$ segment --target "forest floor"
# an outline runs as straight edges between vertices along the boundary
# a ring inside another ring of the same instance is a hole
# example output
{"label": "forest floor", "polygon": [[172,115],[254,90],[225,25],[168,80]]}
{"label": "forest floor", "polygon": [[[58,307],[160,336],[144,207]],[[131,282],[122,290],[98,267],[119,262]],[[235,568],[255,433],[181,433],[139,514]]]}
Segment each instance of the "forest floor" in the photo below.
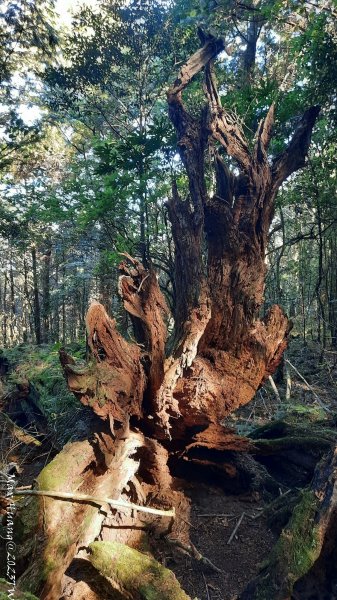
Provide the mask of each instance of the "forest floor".
{"label": "forest floor", "polygon": [[[159,557],[174,572],[185,590],[193,599],[204,600],[234,600],[256,574],[260,565],[265,559],[277,539],[268,526],[264,517],[259,515],[264,504],[261,500],[242,495],[235,496],[225,494],[221,488],[192,484],[182,487],[191,500],[190,539],[200,553],[220,569],[222,573],[200,567],[189,555],[173,555],[164,551]],[[239,527],[233,537],[233,532],[240,521]]]}
{"label": "forest floor", "polygon": [[[182,488],[191,501],[190,526],[191,541],[202,555],[211,561],[222,572],[201,568],[198,562],[185,553],[161,543],[157,547],[157,558],[173,571],[190,597],[200,600],[234,600],[258,572],[261,564],[267,557],[277,538],[276,534],[271,531],[263,512],[266,503],[258,493],[232,495],[213,485],[177,480],[177,486]],[[304,417],[314,421],[319,420],[330,411],[337,414],[337,352],[326,352],[322,355],[319,347],[313,343],[303,346],[303,341],[298,339],[293,341],[287,353],[285,364],[291,379],[291,399],[286,401],[286,381],[277,384],[280,400],[268,382],[258,393],[254,400],[226,421],[226,426],[233,426],[240,434],[248,436],[253,429],[291,414],[294,421],[300,422]],[[31,448],[17,440],[8,448],[6,444],[6,424],[0,423],[2,428],[0,449],[2,462],[12,461],[18,463],[20,468],[19,485],[30,486],[41,470],[57,452],[57,448],[46,439],[40,447]],[[237,532],[232,534],[238,524]]]}

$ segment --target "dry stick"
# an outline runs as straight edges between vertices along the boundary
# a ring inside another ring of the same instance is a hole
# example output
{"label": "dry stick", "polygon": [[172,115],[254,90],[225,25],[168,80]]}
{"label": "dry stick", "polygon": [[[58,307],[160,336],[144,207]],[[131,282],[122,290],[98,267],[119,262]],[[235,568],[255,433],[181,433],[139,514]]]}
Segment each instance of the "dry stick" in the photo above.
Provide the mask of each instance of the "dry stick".
{"label": "dry stick", "polygon": [[109,498],[100,498],[85,494],[74,494],[70,492],[63,492],[44,490],[18,490],[17,495],[25,495],[48,496],[60,499],[79,501],[90,502],[101,506],[107,504],[114,508],[118,508],[134,510],[145,513],[169,517],[175,517],[175,507],[167,511],[139,505],[121,500],[117,500]]}
{"label": "dry stick", "polygon": [[246,513],[244,511],[241,515],[241,516],[232,532],[232,533],[227,543],[229,545],[232,541],[238,530],[241,524]]}
{"label": "dry stick", "polygon": [[262,516],[268,510],[274,505],[276,505],[276,504],[280,498],[286,496],[291,492],[293,491],[292,489],[288,489],[287,491],[273,500],[263,508],[258,508],[257,510],[261,511],[257,514],[255,515],[248,515],[250,518],[254,520]]}
{"label": "dry stick", "polygon": [[220,517],[231,517],[236,516],[232,513],[225,514],[223,513],[214,513],[212,514],[197,514],[196,517],[215,517],[213,518]]}
{"label": "dry stick", "polygon": [[271,386],[275,395],[276,398],[279,403],[281,404],[281,398],[277,387],[272,376],[270,375],[268,378]]}
{"label": "dry stick", "polygon": [[318,395],[316,393],[312,387],[308,382],[292,363],[287,359],[285,359],[285,361],[297,374],[303,381],[308,387],[312,392],[318,403],[321,407],[323,409],[327,412],[332,412],[322,401]]}
{"label": "dry stick", "polygon": [[288,401],[290,400],[291,396],[291,389],[292,385],[290,372],[288,368],[286,368],[286,393],[285,400]]}
{"label": "dry stick", "polygon": [[207,599],[210,600],[211,600],[210,597],[209,591],[208,589],[208,585],[205,577],[203,572],[202,571],[202,575],[204,582],[205,586],[207,595]]}
{"label": "dry stick", "polygon": [[167,537],[167,541],[171,544],[180,548],[192,557],[206,566],[219,573],[223,574],[223,571],[215,565],[206,557],[202,555],[194,545],[190,541],[190,545],[186,545],[179,540]]}

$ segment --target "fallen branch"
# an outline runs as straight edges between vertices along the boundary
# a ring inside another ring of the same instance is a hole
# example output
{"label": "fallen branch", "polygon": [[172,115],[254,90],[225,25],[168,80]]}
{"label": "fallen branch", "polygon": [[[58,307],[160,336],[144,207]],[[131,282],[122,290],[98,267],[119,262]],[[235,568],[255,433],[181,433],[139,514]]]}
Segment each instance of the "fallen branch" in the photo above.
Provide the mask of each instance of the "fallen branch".
{"label": "fallen branch", "polygon": [[285,361],[297,374],[308,387],[310,389],[318,403],[321,407],[323,409],[327,412],[332,412],[324,403],[316,393],[312,387],[308,382],[292,363],[287,359],[285,359]]}
{"label": "fallen branch", "polygon": [[190,545],[186,545],[179,540],[166,537],[167,541],[172,545],[176,546],[181,549],[194,559],[215,571],[215,572],[223,574],[223,571],[211,562],[207,557],[203,556],[195,546],[190,542]]}
{"label": "fallen branch", "polygon": [[109,498],[100,498],[85,494],[74,494],[70,492],[62,492],[46,490],[17,490],[15,495],[21,495],[49,496],[54,498],[82,502],[93,503],[101,506],[107,504],[114,508],[128,509],[155,515],[175,518],[175,508],[168,510],[162,510],[139,505],[121,500],[117,500]]}
{"label": "fallen branch", "polygon": [[207,513],[203,514],[197,514],[196,517],[231,517],[235,516],[234,513]]}
{"label": "fallen branch", "polygon": [[12,428],[12,432],[14,436],[21,442],[28,445],[33,444],[36,446],[40,446],[43,444],[38,440],[31,434],[23,428],[19,427],[5,412],[1,412],[1,416],[8,424]]}
{"label": "fallen branch", "polygon": [[241,524],[246,513],[244,511],[241,515],[241,516],[232,532],[232,533],[227,543],[228,546],[232,541],[236,534]]}
{"label": "fallen branch", "polygon": [[270,375],[268,378],[271,386],[276,398],[279,403],[280,405],[281,403],[281,398],[277,387],[272,376]]}
{"label": "fallen branch", "polygon": [[291,395],[291,391],[292,383],[289,369],[287,367],[286,370],[286,394],[285,398],[286,402],[289,401],[290,401]]}

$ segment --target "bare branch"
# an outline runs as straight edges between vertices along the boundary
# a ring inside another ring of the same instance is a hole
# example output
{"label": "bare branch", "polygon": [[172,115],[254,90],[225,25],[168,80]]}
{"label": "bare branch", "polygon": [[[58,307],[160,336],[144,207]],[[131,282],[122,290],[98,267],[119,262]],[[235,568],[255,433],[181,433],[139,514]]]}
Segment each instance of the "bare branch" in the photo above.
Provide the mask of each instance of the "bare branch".
{"label": "bare branch", "polygon": [[304,166],[311,139],[312,130],[321,108],[317,105],[311,107],[304,113],[294,134],[286,150],[276,157],[273,163],[272,169],[273,177],[273,185],[276,190],[290,175]]}
{"label": "bare branch", "polygon": [[126,509],[151,514],[158,516],[164,516],[174,518],[175,516],[175,511],[174,507],[169,510],[161,510],[128,502],[120,499],[118,500],[111,498],[102,498],[91,495],[72,492],[64,492],[48,490],[24,490],[20,489],[15,492],[16,495],[21,496],[25,495],[46,496],[69,501],[92,503],[100,506],[109,505],[110,507],[124,510]]}
{"label": "bare branch", "polygon": [[272,137],[274,121],[275,113],[275,106],[273,102],[269,109],[265,118],[261,120],[257,132],[257,139],[255,147],[255,152],[258,157],[261,152],[267,151]]}
{"label": "bare branch", "polygon": [[206,92],[209,104],[210,118],[209,126],[212,135],[225,149],[228,155],[234,158],[238,163],[241,168],[246,172],[249,168],[251,158],[249,148],[242,129],[237,118],[233,118],[228,112],[223,109],[218,93],[216,81],[211,64],[209,62],[206,68]]}
{"label": "bare branch", "polygon": [[203,68],[225,48],[223,40],[214,38],[213,36],[209,36],[203,47],[193,54],[183,66],[181,69],[179,74],[173,85],[168,92],[168,102],[172,101],[174,97],[180,96],[181,92],[185,89],[195,75],[200,72]]}

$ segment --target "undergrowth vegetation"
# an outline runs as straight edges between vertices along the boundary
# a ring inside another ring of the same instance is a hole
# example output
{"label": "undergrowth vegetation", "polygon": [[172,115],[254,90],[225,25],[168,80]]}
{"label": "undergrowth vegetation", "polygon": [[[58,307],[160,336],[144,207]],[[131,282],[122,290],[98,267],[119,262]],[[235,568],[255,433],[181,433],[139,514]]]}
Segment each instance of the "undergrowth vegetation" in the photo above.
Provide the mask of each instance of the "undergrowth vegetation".
{"label": "undergrowth vegetation", "polygon": [[[59,344],[35,346],[22,344],[2,351],[2,361],[6,365],[7,375],[4,381],[5,389],[5,398],[10,399],[6,404],[11,412],[12,397],[18,405],[14,410],[25,411],[28,405],[32,406],[38,423],[41,417],[49,434],[53,436],[56,446],[61,446],[72,438],[74,425],[85,411],[84,407],[79,403],[67,387],[59,360]],[[71,345],[72,355],[80,360],[85,358],[85,342],[80,341]]]}

